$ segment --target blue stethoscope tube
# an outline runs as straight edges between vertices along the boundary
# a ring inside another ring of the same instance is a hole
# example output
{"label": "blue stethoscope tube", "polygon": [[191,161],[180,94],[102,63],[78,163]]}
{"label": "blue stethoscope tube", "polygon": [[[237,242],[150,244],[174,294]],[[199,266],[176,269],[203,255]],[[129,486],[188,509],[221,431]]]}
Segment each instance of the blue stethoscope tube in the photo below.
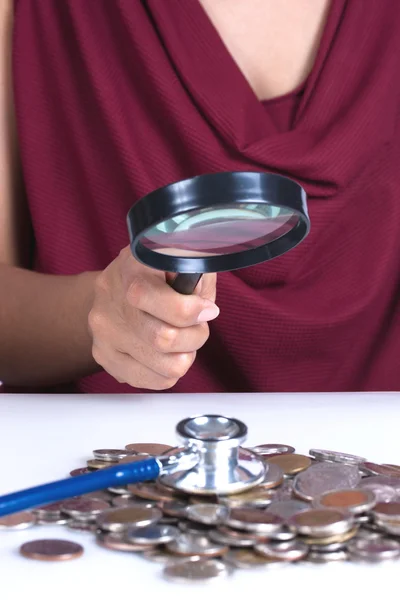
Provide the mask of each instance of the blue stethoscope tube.
{"label": "blue stethoscope tube", "polygon": [[156,479],[161,471],[161,463],[155,458],[150,458],[143,461],[105,468],[92,473],[80,475],[30,488],[6,495],[0,496],[0,517],[67,499],[88,493],[112,487],[116,487]]}

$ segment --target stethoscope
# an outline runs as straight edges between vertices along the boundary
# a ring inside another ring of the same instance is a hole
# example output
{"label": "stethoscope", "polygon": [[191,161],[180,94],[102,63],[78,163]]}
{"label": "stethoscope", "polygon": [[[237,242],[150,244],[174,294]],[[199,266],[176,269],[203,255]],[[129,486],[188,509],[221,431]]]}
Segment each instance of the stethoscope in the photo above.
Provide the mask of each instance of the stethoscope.
{"label": "stethoscope", "polygon": [[[132,254],[139,261],[155,269],[178,273],[171,285],[179,293],[192,294],[203,273],[227,271],[242,268],[273,259],[292,249],[306,237],[310,227],[304,190],[297,183],[286,177],[268,173],[244,172],[227,172],[199,176],[162,187],[144,197],[130,209],[127,219]],[[247,427],[241,420],[217,415],[205,415],[186,418],[178,423],[176,432],[183,445],[163,456],[149,457],[140,462],[126,463],[23,490],[0,497],[0,517],[99,490],[158,479],[169,488],[185,493],[204,495],[228,495],[242,492],[260,483],[266,475],[267,467],[259,457],[241,445],[247,436]]]}

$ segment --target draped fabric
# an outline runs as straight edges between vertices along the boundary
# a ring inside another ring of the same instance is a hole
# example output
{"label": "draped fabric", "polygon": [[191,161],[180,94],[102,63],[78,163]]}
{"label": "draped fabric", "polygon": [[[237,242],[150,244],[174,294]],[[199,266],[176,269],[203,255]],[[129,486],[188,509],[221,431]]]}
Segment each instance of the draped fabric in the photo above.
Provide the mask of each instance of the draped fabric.
{"label": "draped fabric", "polygon": [[[400,390],[400,147],[399,124],[400,90],[400,13],[397,0],[333,0],[313,69],[302,86],[291,94],[264,103],[258,100],[197,0],[15,0],[14,68],[17,121],[27,195],[35,234],[35,269],[44,273],[69,274],[105,268],[129,242],[125,216],[133,203],[157,187],[198,174],[234,170],[265,171],[283,174],[299,182],[306,189],[312,230],[304,242],[285,255],[270,262],[218,276],[217,301],[222,313],[210,326],[210,338],[198,354],[195,364],[171,392],[294,392],[384,390]],[[103,372],[72,383],[75,390],[86,392],[136,392]]]}

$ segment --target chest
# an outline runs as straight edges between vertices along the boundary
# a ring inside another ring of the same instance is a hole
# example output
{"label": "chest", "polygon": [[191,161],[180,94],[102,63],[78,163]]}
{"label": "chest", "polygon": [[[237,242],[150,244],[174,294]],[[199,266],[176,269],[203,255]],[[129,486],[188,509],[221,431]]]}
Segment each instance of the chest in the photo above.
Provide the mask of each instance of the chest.
{"label": "chest", "polygon": [[254,0],[199,0],[199,1],[236,64],[259,99],[264,100],[287,94],[300,85],[305,80],[312,68],[324,29],[330,6],[330,0]]}

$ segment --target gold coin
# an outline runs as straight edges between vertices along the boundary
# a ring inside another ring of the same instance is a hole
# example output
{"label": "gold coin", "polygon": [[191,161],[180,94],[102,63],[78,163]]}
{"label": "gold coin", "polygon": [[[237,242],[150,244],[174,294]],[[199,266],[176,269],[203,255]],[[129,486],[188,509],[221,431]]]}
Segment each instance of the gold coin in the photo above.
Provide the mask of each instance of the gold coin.
{"label": "gold coin", "polygon": [[283,454],[269,457],[265,459],[265,462],[279,466],[283,471],[287,475],[292,475],[303,471],[309,467],[312,463],[312,459],[308,456],[292,453],[290,454]]}

